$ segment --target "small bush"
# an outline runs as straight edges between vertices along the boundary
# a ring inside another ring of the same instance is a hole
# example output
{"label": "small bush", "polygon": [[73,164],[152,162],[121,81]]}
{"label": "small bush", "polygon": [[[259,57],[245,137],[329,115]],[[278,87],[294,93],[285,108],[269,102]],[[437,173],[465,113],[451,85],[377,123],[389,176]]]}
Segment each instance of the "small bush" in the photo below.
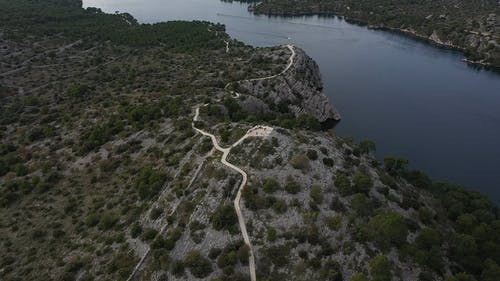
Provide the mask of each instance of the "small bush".
{"label": "small bush", "polygon": [[104,214],[100,220],[98,225],[99,229],[103,230],[107,230],[113,227],[118,221],[118,216],[115,214],[110,212],[105,214]]}
{"label": "small bush", "polygon": [[276,213],[281,214],[285,213],[288,209],[288,207],[286,201],[282,199],[277,199],[275,203],[272,206],[273,209]]}
{"label": "small bush", "polygon": [[309,159],[306,155],[302,154],[295,154],[290,160],[290,164],[296,169],[303,170],[301,171],[306,171],[310,169],[310,164]]}
{"label": "small bush", "polygon": [[164,211],[160,208],[155,208],[151,210],[150,215],[151,216],[149,216],[151,220],[155,220],[159,218],[163,212]]}
{"label": "small bush", "polygon": [[267,178],[264,182],[263,186],[263,190],[267,193],[273,193],[281,188],[281,187],[279,183],[276,179],[272,178]]}
{"label": "small bush", "polygon": [[392,272],[391,274],[392,266],[390,262],[386,256],[382,255],[379,255],[370,260],[370,272],[372,276],[372,280],[375,281],[391,281],[392,277]]}
{"label": "small bush", "polygon": [[334,165],[334,160],[331,158],[325,157],[324,159],[323,157],[323,161],[322,159],[324,165],[329,167],[333,167]]}
{"label": "small bush", "polygon": [[354,176],[353,180],[354,184],[355,192],[364,193],[368,193],[370,189],[373,185],[371,178],[367,175],[359,173],[355,175]]}
{"label": "small bush", "polygon": [[178,277],[184,275],[184,271],[185,271],[183,262],[179,260],[174,260],[171,266],[172,274]]}
{"label": "small bush", "polygon": [[211,217],[211,222],[212,224],[214,229],[218,230],[227,229],[225,230],[230,230],[236,224],[238,220],[235,211],[233,207],[229,205],[224,205],[219,207],[218,207]]}
{"label": "small bush", "polygon": [[336,174],[334,182],[335,186],[337,187],[339,191],[342,196],[346,196],[352,194],[353,192],[353,190],[351,186],[351,183],[347,175],[339,172],[339,173]]}
{"label": "small bush", "polygon": [[301,188],[300,184],[293,180],[291,180],[287,182],[285,186],[285,191],[286,191],[291,194],[296,194],[301,191],[302,188]]}
{"label": "small bush", "polygon": [[137,223],[136,223],[131,227],[130,234],[132,238],[137,238],[142,232],[142,227]]}
{"label": "small bush", "polygon": [[195,250],[190,252],[186,255],[186,256],[184,260],[184,264],[188,267],[193,275],[194,276],[198,278],[204,278],[206,277],[213,271],[212,266],[210,261],[201,255],[199,251]]}
{"label": "small bush", "polygon": [[342,224],[342,216],[330,216],[325,218],[325,223],[329,229],[335,231],[339,230]]}
{"label": "small bush", "polygon": [[319,185],[312,185],[310,188],[310,196],[313,201],[317,204],[321,204],[323,201],[323,196],[321,188]]}
{"label": "small bush", "polygon": [[221,254],[220,254],[217,260],[217,263],[218,267],[222,269],[227,267],[231,267],[237,264],[237,255],[235,251],[225,251]]}
{"label": "small bush", "polygon": [[157,231],[157,230],[150,228],[146,228],[143,232],[141,236],[141,239],[145,241],[147,241],[151,240],[155,238],[158,232]]}
{"label": "small bush", "polygon": [[307,157],[311,160],[313,160],[313,161],[318,159],[318,154],[316,150],[310,149],[306,152]]}
{"label": "small bush", "polygon": [[270,226],[269,228],[268,226],[267,233],[267,240],[270,242],[274,242],[277,238],[277,233],[276,229]]}

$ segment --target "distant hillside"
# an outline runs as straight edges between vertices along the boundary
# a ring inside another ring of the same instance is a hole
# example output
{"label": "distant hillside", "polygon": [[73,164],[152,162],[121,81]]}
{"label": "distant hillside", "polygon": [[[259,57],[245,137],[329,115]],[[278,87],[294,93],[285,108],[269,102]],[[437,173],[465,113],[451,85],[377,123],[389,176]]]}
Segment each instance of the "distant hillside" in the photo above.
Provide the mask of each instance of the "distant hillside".
{"label": "distant hillside", "polygon": [[456,1],[448,0],[433,1],[429,0],[418,1],[408,0],[293,0],[266,0],[251,6],[251,10],[257,13],[272,15],[308,15],[312,14],[345,16],[349,21],[366,24],[370,27],[400,31],[413,36],[430,41],[441,46],[462,50],[470,61],[476,62],[500,68],[500,4],[495,0],[460,0]]}

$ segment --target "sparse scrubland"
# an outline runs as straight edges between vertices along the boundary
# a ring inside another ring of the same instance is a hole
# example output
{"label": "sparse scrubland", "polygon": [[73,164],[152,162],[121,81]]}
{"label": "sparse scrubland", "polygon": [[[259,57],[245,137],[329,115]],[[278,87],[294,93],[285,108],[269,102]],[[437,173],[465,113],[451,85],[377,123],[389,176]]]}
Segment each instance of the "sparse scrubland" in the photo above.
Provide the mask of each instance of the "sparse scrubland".
{"label": "sparse scrubland", "polygon": [[[241,204],[255,255],[257,280],[496,280],[500,274],[500,221],[497,207],[480,194],[451,184],[432,182],[423,172],[408,169],[408,160],[389,156],[381,163],[374,158],[375,144],[366,140],[358,143],[322,130],[324,116],[302,110],[304,99],[296,89],[320,95],[319,86],[309,80],[317,70],[301,50],[288,73],[273,80],[239,83],[234,81],[274,75],[284,70],[291,55],[286,47],[254,48],[227,37],[222,26],[201,22],[172,22],[155,25],[140,25],[128,14],[107,15],[96,9],[82,9],[80,1],[0,1],[0,38],[0,280],[127,280],[143,257],[131,280],[250,280],[248,264],[250,249],[243,241],[233,203],[241,176],[223,165],[209,138],[201,136],[192,127],[194,108],[202,105],[196,127],[213,133],[224,147],[233,143],[254,125],[268,125],[274,129],[268,137],[249,137],[231,150],[228,161],[246,171],[249,177]],[[290,101],[280,96],[280,90],[293,80]],[[236,97],[229,91],[238,91],[241,95]],[[229,53],[224,40],[230,43]]]}

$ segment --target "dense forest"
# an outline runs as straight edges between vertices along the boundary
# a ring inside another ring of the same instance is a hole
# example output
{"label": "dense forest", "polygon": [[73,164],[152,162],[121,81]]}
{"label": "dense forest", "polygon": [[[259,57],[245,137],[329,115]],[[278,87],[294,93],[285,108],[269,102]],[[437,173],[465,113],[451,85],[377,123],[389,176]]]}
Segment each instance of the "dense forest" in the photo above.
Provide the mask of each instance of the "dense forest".
{"label": "dense forest", "polygon": [[308,15],[312,14],[345,16],[348,21],[368,25],[372,28],[377,28],[401,31],[407,34],[430,41],[439,45],[462,50],[470,60],[479,62],[500,68],[500,6],[496,0],[462,0],[458,1],[442,0],[437,1],[427,0],[362,0],[298,0],[294,1],[284,0],[265,0],[249,8],[255,12],[272,15]]}
{"label": "dense forest", "polygon": [[[135,46],[158,45],[185,50],[196,48],[218,48],[224,44],[216,38],[215,33],[207,32],[208,22],[189,22],[175,21],[153,24],[139,24],[130,14],[107,14],[96,8],[81,9],[81,1],[63,0],[38,1],[30,0],[11,1],[5,0],[0,0],[1,11],[9,11],[0,14],[0,20],[3,28],[8,28],[10,37],[19,37],[29,33],[49,36],[61,33],[70,38],[105,41],[109,40],[118,44],[123,44]],[[211,29],[223,31],[223,26],[215,26]]]}

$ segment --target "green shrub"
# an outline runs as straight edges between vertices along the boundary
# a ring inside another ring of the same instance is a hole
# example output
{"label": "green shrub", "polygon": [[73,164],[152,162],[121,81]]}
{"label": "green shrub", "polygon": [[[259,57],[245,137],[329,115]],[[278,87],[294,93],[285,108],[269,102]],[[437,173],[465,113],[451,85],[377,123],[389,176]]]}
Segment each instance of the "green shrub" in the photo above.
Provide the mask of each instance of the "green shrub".
{"label": "green shrub", "polygon": [[217,263],[218,267],[222,269],[227,267],[231,267],[235,265],[236,265],[238,259],[235,251],[223,251],[225,252],[221,253],[217,259]]}
{"label": "green shrub", "polygon": [[335,231],[339,230],[342,225],[342,216],[338,215],[336,216],[330,216],[325,218],[325,223],[329,229]]}
{"label": "green shrub", "polygon": [[281,214],[285,213],[287,211],[288,207],[286,201],[282,199],[277,199],[275,203],[272,206],[273,209],[276,213]]}
{"label": "green shrub", "polygon": [[222,205],[221,207],[220,205],[212,215],[210,219],[213,227],[216,230],[220,230],[224,229],[229,230],[234,227],[234,226],[238,221],[238,220],[237,216],[233,207],[229,205]]}
{"label": "green shrub", "polygon": [[100,219],[100,215],[96,213],[91,213],[86,217],[85,222],[85,224],[90,227],[96,226],[99,223]]}
{"label": "green shrub", "polygon": [[158,231],[152,228],[146,228],[143,232],[141,236],[141,239],[145,241],[149,241],[154,239],[157,236],[158,232]]}
{"label": "green shrub", "polygon": [[351,182],[348,177],[345,173],[338,172],[335,177],[334,182],[335,186],[337,187],[339,191],[342,196],[346,196],[351,194],[353,193],[353,189],[351,185]]}
{"label": "green shrub", "polygon": [[117,223],[119,219],[117,215],[111,212],[107,212],[109,213],[105,213],[101,218],[98,225],[99,229],[103,230],[107,230],[111,228]]}
{"label": "green shrub", "polygon": [[276,229],[270,226],[267,229],[267,240],[270,242],[274,242],[277,238],[277,233]]}
{"label": "green shrub", "polygon": [[358,148],[359,146],[359,149],[362,154],[368,154],[371,152],[375,152],[376,150],[376,146],[374,142],[368,140],[364,140],[360,142]]}
{"label": "green shrub", "polygon": [[369,238],[377,243],[383,247],[388,247],[391,245],[399,246],[406,242],[408,232],[408,228],[405,219],[401,215],[395,212],[386,212],[377,215],[371,218],[367,226],[366,230]]}
{"label": "green shrub", "polygon": [[357,215],[365,217],[373,214],[373,212],[375,208],[374,198],[368,198],[365,194],[361,193],[357,193],[352,196],[351,203],[351,207]]}
{"label": "green shrub", "polygon": [[284,244],[282,245],[275,245],[268,247],[264,249],[263,250],[266,259],[267,259],[278,268],[283,267],[289,264],[289,259],[290,251],[291,249],[289,245]]}
{"label": "green shrub", "polygon": [[290,164],[291,164],[293,168],[298,169],[304,171],[306,171],[310,169],[310,166],[309,159],[306,155],[302,154],[295,154],[290,160]]}
{"label": "green shrub", "polygon": [[178,277],[184,275],[184,273],[185,271],[183,262],[180,260],[174,260],[171,265],[172,274]]}
{"label": "green shrub", "polygon": [[285,186],[285,190],[289,193],[292,194],[296,194],[301,191],[302,188],[299,183],[293,180],[288,180]]}
{"label": "green shrub", "polygon": [[159,218],[163,212],[164,211],[160,208],[155,208],[151,210],[150,215],[151,216],[149,216],[151,220],[155,220]]}
{"label": "green shrub", "polygon": [[263,190],[267,193],[273,193],[278,190],[282,188],[281,187],[278,181],[274,178],[266,178],[263,185]]}
{"label": "green shrub", "polygon": [[309,194],[311,199],[317,204],[321,204],[323,201],[323,196],[321,188],[319,185],[313,184],[315,185],[311,185]]}
{"label": "green shrub", "polygon": [[184,259],[184,263],[190,270],[193,275],[194,276],[198,278],[204,278],[206,277],[213,271],[212,266],[210,261],[201,255],[199,251],[195,250],[189,252]]}
{"label": "green shrub", "polygon": [[318,159],[318,154],[316,150],[310,149],[308,150],[307,150],[306,154],[309,159],[314,161]]}
{"label": "green shrub", "polygon": [[334,160],[331,158],[325,157],[324,159],[323,157],[323,161],[322,159],[324,165],[329,167],[333,167],[334,165]]}
{"label": "green shrub", "polygon": [[368,193],[370,189],[373,185],[371,178],[367,175],[359,173],[357,174],[355,174],[353,180],[355,192],[362,193]]}
{"label": "green shrub", "polygon": [[391,281],[392,277],[392,266],[390,262],[385,255],[378,255],[370,260],[370,273],[372,277],[372,281]]}
{"label": "green shrub", "polygon": [[142,227],[137,223],[136,223],[132,225],[130,232],[130,234],[132,238],[137,238],[142,232]]}
{"label": "green shrub", "polygon": [[136,179],[135,184],[135,188],[142,199],[150,199],[156,195],[162,188],[164,184],[167,179],[167,175],[164,173],[154,169],[150,166],[146,166],[140,170]]}

